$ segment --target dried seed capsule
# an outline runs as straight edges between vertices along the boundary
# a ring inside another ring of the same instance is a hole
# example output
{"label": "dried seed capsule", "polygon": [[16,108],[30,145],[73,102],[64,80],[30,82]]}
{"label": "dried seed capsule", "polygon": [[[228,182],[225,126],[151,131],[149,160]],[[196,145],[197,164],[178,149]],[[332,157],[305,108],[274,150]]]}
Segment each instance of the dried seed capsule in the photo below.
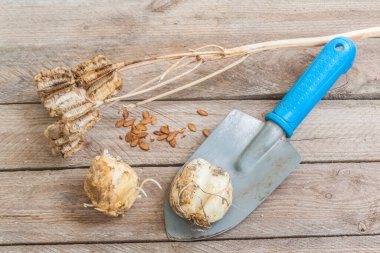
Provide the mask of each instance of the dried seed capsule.
{"label": "dried seed capsule", "polygon": [[70,157],[73,153],[77,151],[83,146],[84,142],[84,137],[83,135],[73,141],[68,143],[67,143],[62,146],[58,147],[59,151],[64,158]]}
{"label": "dried seed capsule", "polygon": [[171,141],[177,136],[178,132],[179,131],[173,131],[175,132],[170,132],[167,138],[167,141],[171,142],[169,141]]}
{"label": "dried seed capsule", "polygon": [[123,126],[126,127],[132,126],[134,124],[135,120],[136,119],[131,119],[129,120],[124,122]]}
{"label": "dried seed capsule", "polygon": [[87,88],[87,95],[91,100],[96,101],[103,101],[111,97],[120,91],[122,87],[122,83],[120,75],[116,72],[112,72],[114,73],[107,74],[106,76],[101,77],[93,82],[90,87]]}
{"label": "dried seed capsule", "polygon": [[173,140],[169,141],[170,146],[174,148],[175,148],[177,143],[176,140],[177,139],[171,139]]}
{"label": "dried seed capsule", "polygon": [[78,84],[86,89],[88,89],[91,82],[99,78],[100,77],[110,73],[114,71],[114,68],[110,60],[108,60],[105,56],[101,55],[98,55],[94,57],[79,64],[75,67],[71,69],[72,72]]}
{"label": "dried seed capsule", "polygon": [[58,121],[48,126],[46,130],[44,132],[45,136],[50,140],[55,140],[63,136],[63,133],[64,123],[60,121]]}
{"label": "dried seed capsule", "polygon": [[51,145],[56,146],[61,146],[65,144],[73,142],[78,139],[82,137],[84,135],[80,133],[76,133],[69,136],[64,136],[57,139],[51,141]]}
{"label": "dried seed capsule", "polygon": [[45,97],[44,102],[44,106],[48,111],[50,116],[54,117],[57,116],[62,116],[66,112],[82,105],[87,102],[87,98],[86,93],[84,89],[80,89],[73,86],[63,89],[57,91]]}
{"label": "dried seed capsule", "polygon": [[140,140],[139,145],[139,146],[142,150],[147,151],[149,150],[149,144],[145,142]]}
{"label": "dried seed capsule", "polygon": [[62,115],[62,120],[67,121],[71,121],[80,117],[95,109],[95,104],[94,104],[90,102],[87,102],[83,104],[70,110],[66,112]]}
{"label": "dried seed capsule", "polygon": [[62,67],[56,67],[58,68],[42,71],[40,72],[34,77],[36,89],[39,96],[43,97],[50,94],[55,91],[69,87],[74,85],[74,79],[70,72],[66,69]]}
{"label": "dried seed capsule", "polygon": [[199,115],[204,116],[208,116],[208,112],[206,112],[206,111],[202,109],[198,109],[197,112]]}
{"label": "dried seed capsule", "polygon": [[170,133],[169,128],[167,125],[163,125],[165,126],[161,126],[160,131],[165,134],[169,134]]}
{"label": "dried seed capsule", "polygon": [[167,134],[163,134],[159,136],[158,136],[157,140],[160,141],[164,140],[169,136]]}
{"label": "dried seed capsule", "polygon": [[115,127],[118,128],[122,127],[124,124],[124,119],[122,119],[118,120],[115,124]]}
{"label": "dried seed capsule", "polygon": [[196,125],[192,123],[188,123],[188,129],[193,132],[196,132],[197,130],[196,126],[194,126]]}
{"label": "dried seed capsule", "polygon": [[84,133],[92,129],[95,125],[100,119],[100,115],[99,111],[95,110],[90,112],[89,112],[85,115],[84,115],[79,118],[72,121],[66,122],[65,122],[64,126],[63,131],[65,135],[69,135],[73,133]]}
{"label": "dried seed capsule", "polygon": [[208,137],[211,133],[212,132],[208,129],[204,129],[202,132],[205,137]]}

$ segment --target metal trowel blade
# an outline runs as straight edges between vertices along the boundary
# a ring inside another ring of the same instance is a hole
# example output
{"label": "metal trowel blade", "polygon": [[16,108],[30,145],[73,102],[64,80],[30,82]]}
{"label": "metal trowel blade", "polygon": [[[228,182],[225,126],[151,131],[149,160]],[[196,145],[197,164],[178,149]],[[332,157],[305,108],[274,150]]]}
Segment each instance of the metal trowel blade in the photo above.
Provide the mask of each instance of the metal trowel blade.
{"label": "metal trowel blade", "polygon": [[255,138],[266,123],[235,109],[222,121],[208,138],[207,138],[179,171],[183,169],[187,162],[197,158],[202,158],[215,165],[228,171],[231,177],[233,189],[233,203],[223,219],[212,224],[211,228],[204,231],[197,229],[187,220],[180,217],[173,212],[169,203],[168,193],[165,202],[165,221],[166,231],[169,239],[181,241],[191,241],[204,239],[218,235],[234,227],[244,220],[247,216],[259,206],[267,196],[271,194],[281,183],[297,166],[301,162],[301,158],[298,153],[285,137],[279,139],[252,164],[245,163],[242,168],[237,165],[242,154],[252,141],[259,142],[254,144],[264,150],[267,145],[265,142],[266,138]]}

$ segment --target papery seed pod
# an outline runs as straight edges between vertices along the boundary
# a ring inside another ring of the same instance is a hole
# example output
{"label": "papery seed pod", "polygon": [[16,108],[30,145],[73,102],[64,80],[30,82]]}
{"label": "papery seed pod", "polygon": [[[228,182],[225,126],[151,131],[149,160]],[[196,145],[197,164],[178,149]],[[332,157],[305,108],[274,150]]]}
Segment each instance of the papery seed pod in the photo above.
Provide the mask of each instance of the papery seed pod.
{"label": "papery seed pod", "polygon": [[229,174],[223,169],[212,165],[204,159],[199,158],[189,162],[185,167],[175,178],[172,183],[169,197],[171,207],[176,214],[188,220],[194,224],[203,227],[210,227],[211,223],[216,221],[222,219],[232,204],[232,186]]}
{"label": "papery seed pod", "polygon": [[47,127],[47,128],[44,132],[45,136],[50,140],[55,140],[60,138],[64,135],[63,133],[64,123],[60,121],[57,121]]}
{"label": "papery seed pod", "polygon": [[55,91],[74,85],[74,81],[73,77],[70,72],[66,69],[62,67],[56,67],[58,68],[47,70],[45,70],[40,72],[34,77],[37,94],[42,98],[50,94]]}
{"label": "papery seed pod", "polygon": [[71,121],[76,119],[82,116],[95,109],[96,105],[95,104],[90,102],[87,102],[66,112],[62,115],[62,120],[65,121]]}
{"label": "papery seed pod", "polygon": [[74,134],[67,136],[61,137],[51,142],[56,146],[61,146],[68,143],[73,142],[78,139],[82,137],[84,135],[81,133],[76,133],[78,134]]}
{"label": "papery seed pod", "polygon": [[55,116],[62,116],[66,112],[87,102],[86,90],[81,89],[71,86],[70,87],[60,90],[49,95],[44,99],[44,106],[48,111],[50,116],[54,117]]}
{"label": "papery seed pod", "polygon": [[69,122],[64,123],[63,132],[65,135],[69,135],[75,133],[85,133],[92,129],[101,118],[100,115],[99,111],[95,110],[91,111],[84,115],[79,118]]}
{"label": "papery seed pod", "polygon": [[117,72],[113,72],[113,73],[107,75],[107,76],[103,77],[96,81],[89,87],[87,91],[87,95],[91,100],[96,101],[103,101],[111,97],[121,90],[122,86],[121,78],[120,76]]}
{"label": "papery seed pod", "polygon": [[66,158],[70,156],[75,152],[77,151],[83,146],[85,139],[84,135],[81,134],[77,136],[77,138],[70,140],[62,145],[60,146],[56,145],[55,142],[50,142],[50,144],[53,155],[60,155]]}
{"label": "papery seed pod", "polygon": [[75,67],[71,69],[72,72],[78,86],[86,89],[86,90],[90,88],[94,81],[111,73],[115,71],[115,68],[109,59],[102,55],[98,55],[94,57],[79,64]]}
{"label": "papery seed pod", "polygon": [[35,83],[38,95],[41,96],[44,105],[52,117],[59,116],[60,120],[50,126],[45,130],[45,134],[48,139],[53,152],[67,157],[71,155],[82,147],[85,139],[85,133],[95,126],[100,119],[99,113],[96,109],[97,105],[102,104],[105,99],[109,98],[118,92],[121,88],[121,79],[114,66],[105,56],[99,55],[81,63],[70,71],[61,67],[49,70],[42,71],[35,76]]}

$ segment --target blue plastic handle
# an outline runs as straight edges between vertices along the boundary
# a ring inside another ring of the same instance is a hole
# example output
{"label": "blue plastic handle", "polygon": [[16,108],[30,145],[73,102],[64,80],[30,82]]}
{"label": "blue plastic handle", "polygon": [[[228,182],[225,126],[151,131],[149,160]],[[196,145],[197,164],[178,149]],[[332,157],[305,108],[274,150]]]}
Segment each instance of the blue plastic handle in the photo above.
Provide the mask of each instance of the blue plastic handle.
{"label": "blue plastic handle", "polygon": [[345,37],[337,37],[329,42],[322,50],[303,74],[284,97],[273,111],[266,115],[265,119],[272,121],[279,125],[284,131],[288,137],[291,137],[294,131],[313,108],[318,103],[340,76],[351,68],[356,54],[356,48],[354,43],[349,39]]}

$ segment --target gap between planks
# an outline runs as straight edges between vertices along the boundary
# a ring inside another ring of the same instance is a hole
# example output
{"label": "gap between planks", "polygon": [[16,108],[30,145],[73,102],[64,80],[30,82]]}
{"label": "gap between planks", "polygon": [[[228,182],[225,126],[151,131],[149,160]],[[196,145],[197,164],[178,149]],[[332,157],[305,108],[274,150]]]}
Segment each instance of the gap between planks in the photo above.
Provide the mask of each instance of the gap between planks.
{"label": "gap between planks", "polygon": [[[191,133],[184,139],[178,141],[176,149],[171,148],[167,143],[153,142],[149,152],[144,152],[138,149],[131,149],[126,142],[117,138],[126,134],[127,129],[122,128],[116,129],[113,124],[119,119],[116,110],[109,108],[103,112],[103,118],[94,129],[88,133],[86,146],[72,157],[65,159],[52,156],[48,147],[46,138],[42,135],[45,128],[55,120],[48,117],[45,109],[40,105],[8,105],[0,107],[0,158],[2,164],[0,169],[9,170],[53,168],[61,168],[68,167],[72,168],[88,166],[94,156],[100,154],[106,147],[114,156],[119,156],[125,161],[133,166],[148,165],[182,165],[186,160],[202,142],[204,138],[201,132]],[[380,145],[380,137],[376,135],[376,129],[380,128],[380,101],[372,100],[362,100],[358,101],[350,100],[325,100],[320,102],[300,126],[290,140],[296,148],[304,157],[304,163],[361,162],[372,162],[379,161]],[[167,101],[155,102],[141,108],[137,108],[131,112],[132,117],[140,116],[142,111],[147,110],[158,117],[158,124],[149,130],[156,130],[161,124],[168,124],[175,129],[179,129],[191,122],[197,125],[200,130],[206,128],[212,129],[233,109],[238,109],[260,119],[268,112],[274,108],[278,101],[232,100],[216,100],[218,101],[180,102]],[[208,117],[201,117],[195,113],[198,107],[210,112]]]}

